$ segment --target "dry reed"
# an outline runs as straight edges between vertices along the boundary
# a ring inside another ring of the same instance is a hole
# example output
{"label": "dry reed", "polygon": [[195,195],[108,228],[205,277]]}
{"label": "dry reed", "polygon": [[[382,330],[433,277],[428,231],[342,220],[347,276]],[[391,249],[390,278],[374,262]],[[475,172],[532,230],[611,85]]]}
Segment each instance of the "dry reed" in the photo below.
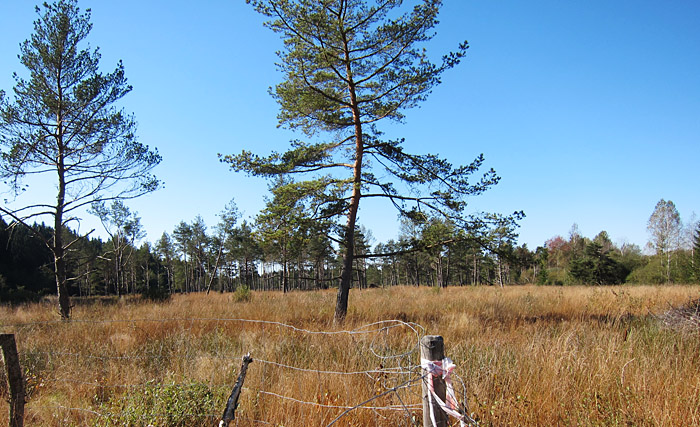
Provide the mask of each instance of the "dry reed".
{"label": "dry reed", "polygon": [[[26,425],[208,425],[223,412],[223,405],[236,378],[241,356],[249,351],[257,361],[250,366],[240,404],[238,425],[312,426],[328,424],[348,407],[381,393],[412,377],[410,373],[324,374],[316,370],[346,372],[402,368],[417,364],[416,332],[404,326],[366,334],[310,334],[302,330],[329,331],[350,330],[389,318],[423,325],[426,333],[443,335],[448,356],[454,360],[466,386],[465,402],[480,425],[620,425],[659,426],[700,425],[700,344],[698,336],[663,327],[657,316],[698,296],[697,286],[628,287],[473,287],[440,289],[401,287],[352,291],[349,314],[343,325],[333,324],[334,292],[253,293],[250,301],[236,302],[230,294],[195,294],[174,296],[170,301],[155,304],[135,299],[107,300],[76,305],[71,322],[60,322],[51,302],[0,309],[2,333],[15,333],[30,393],[26,411]],[[420,418],[420,386],[386,394],[368,405],[382,407],[410,405],[409,411],[357,409],[345,416],[335,425],[352,426],[411,425]],[[258,320],[293,325],[294,330],[275,324],[235,320]],[[7,405],[1,406],[0,424],[7,421]],[[7,397],[5,378],[1,378],[0,397]],[[409,356],[390,359],[379,357],[405,353]]]}

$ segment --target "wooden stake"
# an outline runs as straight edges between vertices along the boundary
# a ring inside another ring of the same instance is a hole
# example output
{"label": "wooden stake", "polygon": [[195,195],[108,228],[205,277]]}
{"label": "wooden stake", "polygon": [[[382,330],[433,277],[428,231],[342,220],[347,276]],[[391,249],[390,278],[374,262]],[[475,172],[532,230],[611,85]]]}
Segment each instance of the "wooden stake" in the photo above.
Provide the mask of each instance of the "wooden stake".
{"label": "wooden stake", "polygon": [[243,360],[240,373],[229,398],[221,421],[219,423],[219,427],[227,427],[231,421],[235,420],[235,411],[238,405],[238,401],[247,371],[248,365],[253,362],[253,360],[249,353],[243,357]]}
{"label": "wooden stake", "polygon": [[[434,399],[429,398],[429,379],[428,375],[432,375],[423,368],[422,373],[424,377],[422,384],[423,410],[423,423],[424,427],[447,427],[448,423],[448,416]],[[420,343],[421,355],[421,360],[436,361],[441,361],[445,358],[443,336],[427,335],[422,338]],[[433,376],[432,378],[434,391],[443,402],[446,400],[446,388],[445,383],[441,376]],[[435,424],[433,424],[431,417],[431,410],[435,418]]]}
{"label": "wooden stake", "polygon": [[25,391],[24,382],[18,356],[14,334],[0,334],[0,345],[2,348],[3,358],[6,370],[10,393],[9,424],[10,427],[23,427],[24,410],[25,400]]}

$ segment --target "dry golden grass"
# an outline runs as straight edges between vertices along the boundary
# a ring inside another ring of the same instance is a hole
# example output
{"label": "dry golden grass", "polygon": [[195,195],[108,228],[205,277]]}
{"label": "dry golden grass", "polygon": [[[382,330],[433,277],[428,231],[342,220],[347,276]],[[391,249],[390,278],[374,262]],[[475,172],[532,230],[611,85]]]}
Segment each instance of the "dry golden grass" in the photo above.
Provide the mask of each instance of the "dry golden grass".
{"label": "dry golden grass", "polygon": [[[26,409],[26,425],[211,425],[214,417],[219,416],[238,373],[241,356],[249,351],[257,361],[250,365],[239,407],[237,426],[258,425],[255,420],[288,427],[327,425],[344,410],[327,406],[353,406],[408,379],[410,375],[325,375],[311,370],[360,371],[419,363],[417,352],[399,359],[379,359],[376,354],[400,354],[414,349],[418,338],[410,328],[401,326],[380,333],[327,335],[311,334],[267,323],[243,322],[231,319],[265,320],[316,331],[352,330],[387,318],[419,323],[427,333],[443,335],[447,354],[457,364],[457,371],[465,381],[469,410],[482,426],[622,425],[649,426],[700,425],[700,341],[697,334],[687,334],[663,328],[654,316],[698,297],[700,288],[689,286],[596,288],[592,287],[475,287],[435,289],[403,287],[352,291],[348,317],[343,325],[333,324],[334,291],[283,294],[254,292],[249,302],[236,302],[232,294],[179,295],[159,305],[138,300],[104,301],[76,305],[71,322],[60,322],[52,302],[0,309],[2,333],[15,333],[31,393]],[[421,411],[378,411],[353,410],[334,425],[369,426],[412,425],[411,415],[421,423]],[[420,404],[420,385],[371,401],[372,406]],[[301,371],[280,367],[267,361],[309,369]],[[7,405],[3,403],[0,424],[7,422]],[[323,405],[304,404],[268,393]],[[8,397],[3,376],[0,395]]]}

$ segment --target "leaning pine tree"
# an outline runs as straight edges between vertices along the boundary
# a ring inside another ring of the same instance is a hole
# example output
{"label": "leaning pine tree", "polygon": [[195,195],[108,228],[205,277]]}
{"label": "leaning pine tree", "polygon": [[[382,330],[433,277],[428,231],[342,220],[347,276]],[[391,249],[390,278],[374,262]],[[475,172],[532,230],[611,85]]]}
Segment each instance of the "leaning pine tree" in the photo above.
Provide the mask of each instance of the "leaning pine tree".
{"label": "leaning pine tree", "polygon": [[[442,2],[438,0],[421,0],[407,13],[400,0],[377,0],[370,3],[360,0],[247,0],[259,12],[268,17],[267,26],[282,36],[284,45],[279,66],[285,77],[272,93],[281,106],[280,125],[303,131],[313,142],[294,141],[288,151],[262,157],[247,151],[221,158],[235,170],[266,177],[290,174],[304,176],[303,180],[291,180],[288,184],[318,220],[346,218],[336,224],[337,240],[342,245],[343,261],[335,313],[336,320],[342,320],[347,313],[349,290],[351,286],[358,209],[363,198],[380,197],[388,199],[402,215],[413,216],[427,212],[443,215],[475,233],[492,221],[513,222],[517,216],[465,215],[466,197],[481,193],[500,179],[492,169],[472,184],[468,179],[483,164],[483,156],[479,156],[469,165],[456,167],[433,154],[420,155],[405,153],[401,140],[382,140],[377,125],[382,120],[402,121],[403,112],[425,100],[433,87],[439,83],[441,74],[459,63],[468,48],[466,41],[436,64],[429,60],[423,48],[424,43],[431,39]],[[320,139],[318,132],[324,132],[328,139]],[[409,190],[400,193],[398,186]]]}
{"label": "leaning pine tree", "polygon": [[81,49],[81,44],[92,29],[89,8],[82,14],[75,0],[60,0],[36,9],[40,17],[34,23],[34,34],[20,45],[20,61],[28,70],[28,80],[15,74],[14,103],[7,99],[0,106],[0,176],[18,193],[25,189],[22,179],[30,175],[40,175],[52,180],[57,190],[56,198],[16,207],[0,206],[0,211],[18,223],[27,223],[31,219],[48,216],[53,218],[53,237],[44,241],[53,254],[60,313],[65,320],[70,316],[69,284],[76,277],[70,277],[65,256],[76,241],[64,241],[64,231],[69,223],[77,223],[79,210],[95,203],[134,198],[158,189],[160,183],[150,172],[161,160],[161,156],[136,140],[134,133],[136,125],[134,119],[116,108],[115,103],[132,90],[126,81],[121,61],[113,72],[104,74],[99,71],[99,50]]}

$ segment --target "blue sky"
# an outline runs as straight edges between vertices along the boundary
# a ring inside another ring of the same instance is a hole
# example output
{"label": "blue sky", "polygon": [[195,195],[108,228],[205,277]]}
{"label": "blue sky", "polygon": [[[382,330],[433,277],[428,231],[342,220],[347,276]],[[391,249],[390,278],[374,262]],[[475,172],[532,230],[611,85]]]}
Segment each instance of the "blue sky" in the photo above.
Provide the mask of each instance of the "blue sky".
{"label": "blue sky", "polygon": [[[466,39],[471,46],[464,62],[444,75],[443,82],[420,108],[408,111],[405,124],[387,124],[382,127],[390,137],[405,137],[408,150],[437,153],[457,164],[469,164],[480,152],[503,179],[494,189],[471,200],[469,210],[507,213],[522,209],[527,216],[521,223],[519,242],[533,249],[557,234],[566,236],[575,222],[584,236],[591,237],[605,229],[616,243],[625,241],[643,246],[647,240],[646,223],[659,199],[673,200],[685,221],[700,213],[700,167],[700,3],[693,1],[542,1],[446,0],[435,38],[427,48],[438,57]],[[303,137],[276,127],[278,108],[266,91],[281,79],[274,66],[281,43],[275,34],[262,27],[263,20],[242,0],[185,1],[181,0],[80,1],[81,8],[92,8],[93,29],[88,43],[101,49],[103,71],[111,71],[121,58],[133,91],[123,99],[122,107],[136,116],[140,141],[158,149],[164,160],[155,172],[166,184],[163,190],[128,203],[140,216],[151,241],[157,240],[164,231],[170,232],[182,220],[190,222],[199,214],[212,229],[219,213],[232,197],[246,217],[253,217],[264,205],[267,182],[232,172],[217,160],[217,153],[237,153],[245,148],[261,154],[285,149],[290,139]],[[17,58],[19,43],[31,35],[36,16],[32,0],[0,1],[0,89],[11,92],[13,71],[24,73]],[[370,203],[361,208],[360,220],[380,243],[398,235],[396,216],[389,206]],[[15,202],[22,203],[31,197],[54,200],[52,183],[31,182],[29,191]],[[81,230],[100,229],[99,223],[86,213]]]}

